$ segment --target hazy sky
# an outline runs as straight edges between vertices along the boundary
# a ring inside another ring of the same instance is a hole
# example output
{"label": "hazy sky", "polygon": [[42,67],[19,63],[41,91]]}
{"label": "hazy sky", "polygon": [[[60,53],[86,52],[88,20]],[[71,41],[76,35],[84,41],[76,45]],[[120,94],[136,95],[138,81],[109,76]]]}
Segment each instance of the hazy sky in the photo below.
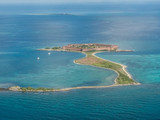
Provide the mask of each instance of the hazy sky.
{"label": "hazy sky", "polygon": [[39,4],[43,3],[41,4],[46,3],[48,4],[49,3],[55,4],[58,3],[86,3],[91,2],[89,3],[96,2],[124,2],[129,3],[127,2],[142,3],[152,2],[156,2],[160,1],[160,0],[0,0],[0,3],[5,3],[3,4],[9,3],[13,4],[13,3],[17,4],[18,3],[32,3],[36,4],[41,3]]}

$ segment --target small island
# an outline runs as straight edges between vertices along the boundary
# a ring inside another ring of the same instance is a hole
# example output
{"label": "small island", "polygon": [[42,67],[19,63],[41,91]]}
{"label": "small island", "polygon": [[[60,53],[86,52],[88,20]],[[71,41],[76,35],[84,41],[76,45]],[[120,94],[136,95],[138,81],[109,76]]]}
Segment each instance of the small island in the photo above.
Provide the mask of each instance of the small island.
{"label": "small island", "polygon": [[38,49],[41,50],[45,50],[49,51],[50,49],[50,51],[54,50],[61,51],[73,51],[80,52],[95,51],[116,51],[118,48],[118,46],[116,45],[99,44],[95,43],[90,43],[88,44],[70,44],[66,46],[60,47],[55,47],[49,48],[49,47],[42,49]]}
{"label": "small island", "polygon": [[117,78],[113,81],[116,82],[112,85],[102,86],[84,86],[68,88],[55,89],[53,88],[34,88],[28,87],[24,88],[24,87],[15,86],[8,88],[9,90],[14,91],[23,91],[43,92],[51,92],[66,91],[75,89],[94,88],[104,88],[118,86],[135,85],[139,85],[141,84],[133,80],[132,76],[127,72],[126,67],[125,65],[110,61],[110,60],[103,59],[95,55],[97,53],[106,51],[115,52],[130,52],[133,50],[118,50],[118,46],[116,45],[111,45],[92,43],[88,43],[90,44],[70,44],[66,46],[60,47],[56,47],[40,49],[38,50],[49,51],[59,51],[76,52],[80,52],[86,55],[85,57],[80,59],[74,60],[74,63],[77,64],[88,65],[103,68],[112,70],[116,72],[117,74]]}

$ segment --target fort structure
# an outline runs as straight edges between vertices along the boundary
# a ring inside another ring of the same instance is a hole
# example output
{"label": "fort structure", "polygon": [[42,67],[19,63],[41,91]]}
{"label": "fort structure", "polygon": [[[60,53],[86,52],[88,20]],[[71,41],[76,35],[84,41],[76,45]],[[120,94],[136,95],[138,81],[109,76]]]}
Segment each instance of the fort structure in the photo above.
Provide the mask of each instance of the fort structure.
{"label": "fort structure", "polygon": [[68,50],[73,51],[81,51],[85,52],[90,51],[115,51],[119,48],[118,47],[117,45],[113,45],[101,44],[93,43],[90,43],[86,44],[70,44],[66,46],[61,47],[63,48],[61,49],[66,50],[70,51]]}

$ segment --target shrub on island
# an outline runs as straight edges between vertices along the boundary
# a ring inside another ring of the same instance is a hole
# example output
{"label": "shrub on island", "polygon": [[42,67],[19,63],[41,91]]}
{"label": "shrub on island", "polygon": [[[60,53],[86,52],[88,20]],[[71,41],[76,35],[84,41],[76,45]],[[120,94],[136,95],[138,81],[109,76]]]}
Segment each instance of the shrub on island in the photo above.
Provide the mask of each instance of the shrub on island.
{"label": "shrub on island", "polygon": [[62,47],[54,47],[51,49],[60,49]]}
{"label": "shrub on island", "polygon": [[38,88],[26,87],[22,87],[21,90],[24,91],[48,91],[57,90],[53,88],[41,88],[43,87]]}

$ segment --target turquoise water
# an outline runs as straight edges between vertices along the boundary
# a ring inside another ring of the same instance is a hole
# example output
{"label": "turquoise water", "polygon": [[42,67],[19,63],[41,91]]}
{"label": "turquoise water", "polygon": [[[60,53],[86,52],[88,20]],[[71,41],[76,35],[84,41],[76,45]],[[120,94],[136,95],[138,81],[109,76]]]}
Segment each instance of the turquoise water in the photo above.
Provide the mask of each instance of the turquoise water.
{"label": "turquoise water", "polygon": [[131,73],[132,73],[132,77],[137,81],[144,84],[159,84],[160,82],[160,54],[140,54],[132,53],[134,54],[117,53],[106,53],[108,52],[104,53],[96,54],[100,57],[114,61],[120,63],[124,64],[128,66],[127,70]]}
{"label": "turquoise water", "polygon": [[[84,119],[89,120],[104,120],[108,119],[113,120],[160,120],[159,110],[160,112],[160,61],[160,27],[159,4],[131,5],[102,5],[98,5],[78,6],[80,7],[69,8],[73,5],[59,7],[51,6],[34,6],[30,7],[24,6],[7,6],[0,7],[0,87],[7,87],[17,85],[24,87],[30,86],[35,87],[62,88],[78,86],[101,85],[108,85],[112,84],[117,75],[112,71],[89,66],[74,64],[73,60],[84,57],[84,55],[79,53],[65,52],[51,52],[51,56],[45,51],[37,51],[38,48],[57,46],[61,46],[73,43],[98,43],[115,44],[119,45],[120,49],[131,49],[136,51],[134,52],[127,53],[123,52],[115,53],[107,52],[96,54],[100,57],[124,64],[128,66],[127,70],[130,72],[134,79],[143,84],[139,86],[127,86],[99,89],[85,89],[62,92],[50,93],[30,93],[12,92],[0,91],[0,120],[38,120],[57,120],[61,119],[68,120],[75,119],[80,120]],[[64,13],[64,11],[71,14],[54,14],[57,13]],[[49,15],[40,15],[41,13],[49,13]],[[37,13],[38,15],[33,15],[33,13]],[[36,59],[40,56],[40,60]]]}
{"label": "turquoise water", "polygon": [[[106,85],[113,84],[113,79],[115,79],[117,75],[113,71],[101,69],[100,68],[84,66],[85,65],[78,65],[73,63],[74,59],[76,59],[84,57],[85,55],[79,53],[63,52],[51,52],[51,55],[48,55],[48,52],[44,51],[38,51],[34,51],[15,53],[1,54],[2,59],[0,60],[1,64],[1,68],[6,68],[1,70],[0,77],[0,86],[3,87],[8,87],[16,85],[24,87],[30,86],[33,87],[37,87],[58,88],[63,88],[79,86],[98,85]],[[37,57],[40,57],[40,60],[37,60]]]}

